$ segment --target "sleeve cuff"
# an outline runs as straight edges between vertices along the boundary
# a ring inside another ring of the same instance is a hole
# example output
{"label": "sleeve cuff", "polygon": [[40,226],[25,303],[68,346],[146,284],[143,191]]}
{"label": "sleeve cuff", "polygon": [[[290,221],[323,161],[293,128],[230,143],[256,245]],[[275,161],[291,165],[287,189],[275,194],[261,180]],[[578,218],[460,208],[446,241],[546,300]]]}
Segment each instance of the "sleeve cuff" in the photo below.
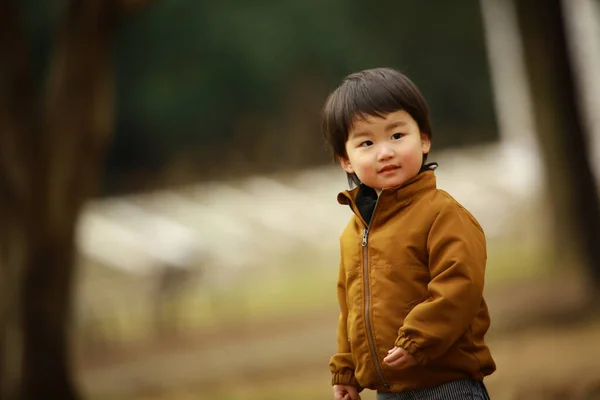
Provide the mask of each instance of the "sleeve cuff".
{"label": "sleeve cuff", "polygon": [[394,343],[396,347],[401,347],[413,356],[418,365],[424,366],[428,363],[428,359],[426,355],[421,351],[419,349],[418,345],[413,341],[401,334]]}
{"label": "sleeve cuff", "polygon": [[348,372],[334,373],[332,376],[332,385],[347,385],[355,387],[359,392],[363,389],[358,382],[355,377],[353,372],[349,371]]}

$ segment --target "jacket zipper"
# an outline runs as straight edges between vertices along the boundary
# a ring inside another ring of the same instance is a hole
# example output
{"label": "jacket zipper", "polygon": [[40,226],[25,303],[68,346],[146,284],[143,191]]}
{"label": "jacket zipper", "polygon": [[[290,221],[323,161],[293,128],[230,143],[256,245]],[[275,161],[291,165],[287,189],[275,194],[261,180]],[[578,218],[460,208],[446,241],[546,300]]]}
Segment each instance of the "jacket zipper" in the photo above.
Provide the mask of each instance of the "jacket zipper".
{"label": "jacket zipper", "polygon": [[[370,294],[369,281],[368,258],[368,234],[374,214],[374,212],[366,228],[364,228],[362,241],[364,264],[365,290],[365,313],[367,336],[374,363],[375,366],[381,381],[384,387],[388,388],[390,387],[383,375],[373,337],[370,320]],[[377,204],[376,202],[375,209]]]}

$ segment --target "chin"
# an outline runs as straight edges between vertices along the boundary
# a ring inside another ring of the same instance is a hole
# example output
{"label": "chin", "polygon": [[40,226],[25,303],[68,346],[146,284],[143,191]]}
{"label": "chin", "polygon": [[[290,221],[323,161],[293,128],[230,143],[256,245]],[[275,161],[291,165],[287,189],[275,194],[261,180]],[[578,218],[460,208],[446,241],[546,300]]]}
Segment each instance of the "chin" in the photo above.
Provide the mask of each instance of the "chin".
{"label": "chin", "polygon": [[401,179],[403,180],[398,180],[391,182],[384,187],[388,188],[394,188],[399,186],[403,184],[408,180],[405,179]]}

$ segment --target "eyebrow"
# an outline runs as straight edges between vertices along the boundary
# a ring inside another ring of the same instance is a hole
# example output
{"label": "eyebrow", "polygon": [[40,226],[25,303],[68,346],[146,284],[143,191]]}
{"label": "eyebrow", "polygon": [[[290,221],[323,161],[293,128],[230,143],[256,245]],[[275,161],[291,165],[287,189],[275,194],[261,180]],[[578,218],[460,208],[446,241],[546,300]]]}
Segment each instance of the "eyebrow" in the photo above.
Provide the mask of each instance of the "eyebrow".
{"label": "eyebrow", "polygon": [[372,136],[371,135],[370,133],[365,131],[361,131],[361,132],[352,133],[349,135],[349,139],[356,140],[356,139],[360,139],[368,137]]}
{"label": "eyebrow", "polygon": [[404,121],[395,121],[397,122],[393,122],[387,125],[386,124],[385,130],[388,131],[389,131],[396,128],[405,126],[408,124]]}
{"label": "eyebrow", "polygon": [[[390,123],[386,125],[384,129],[387,131],[390,131],[396,128],[400,127],[404,127],[408,125],[405,121],[396,121]],[[359,131],[361,132],[356,132],[349,135],[350,140],[351,139],[360,139],[364,137],[368,137],[372,135],[368,132],[364,131]]]}

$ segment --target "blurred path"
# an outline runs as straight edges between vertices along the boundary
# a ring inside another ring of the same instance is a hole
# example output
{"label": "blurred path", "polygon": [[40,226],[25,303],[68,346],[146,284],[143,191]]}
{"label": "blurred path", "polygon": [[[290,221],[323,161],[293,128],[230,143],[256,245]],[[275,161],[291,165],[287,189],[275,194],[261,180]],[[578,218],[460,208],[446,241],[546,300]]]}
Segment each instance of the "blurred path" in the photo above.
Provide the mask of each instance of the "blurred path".
{"label": "blurred path", "polygon": [[[126,354],[84,364],[80,376],[83,387],[96,398],[107,398],[111,396],[131,396],[135,393],[166,392],[169,388],[190,387],[224,393],[232,382],[260,385],[296,377],[327,375],[328,358],[334,350],[337,309],[330,309],[311,316],[290,318],[285,320],[253,321],[247,325],[224,327],[212,332],[199,333],[192,339],[160,344],[152,348],[142,348],[136,353]],[[567,315],[581,298],[582,288],[575,280],[558,279],[547,285],[512,286],[502,292],[490,293],[488,298],[495,320],[495,329],[490,336],[490,346],[494,352],[499,369],[487,382],[495,399],[513,399],[516,392],[525,393],[537,390],[536,385],[556,386],[558,392],[568,387],[589,387],[595,379],[600,378],[600,316],[591,323],[574,323],[555,328],[535,327],[510,333],[508,322],[520,318],[523,322],[563,308],[562,315]]]}

